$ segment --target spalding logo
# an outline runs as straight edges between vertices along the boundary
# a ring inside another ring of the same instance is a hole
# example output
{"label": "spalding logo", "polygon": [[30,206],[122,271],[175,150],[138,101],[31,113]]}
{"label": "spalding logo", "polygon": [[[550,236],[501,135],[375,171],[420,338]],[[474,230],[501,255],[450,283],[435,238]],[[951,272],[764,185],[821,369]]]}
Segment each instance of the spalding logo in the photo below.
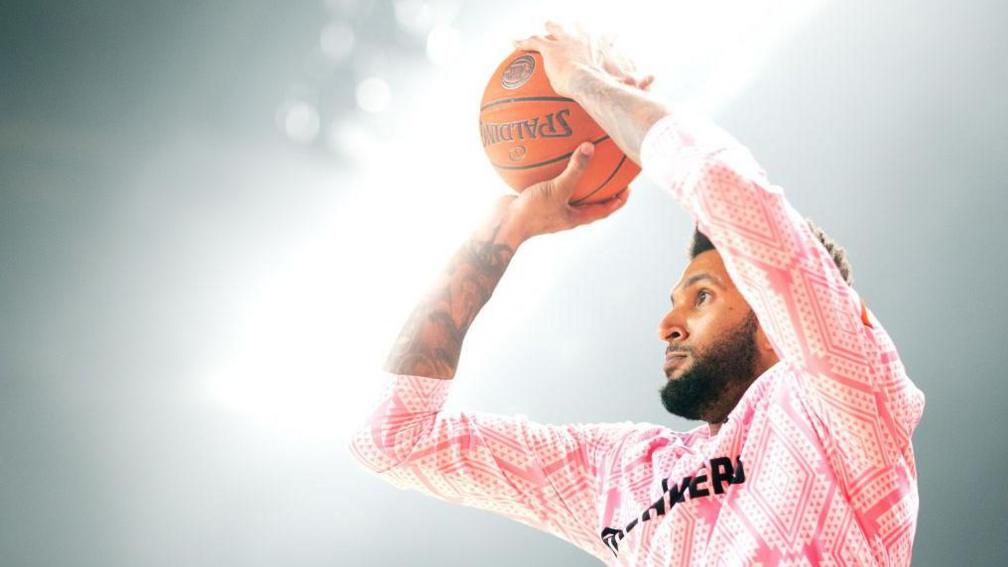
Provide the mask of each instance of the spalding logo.
{"label": "spalding logo", "polygon": [[508,156],[511,161],[519,161],[523,159],[527,153],[527,149],[523,146],[519,145],[514,147],[509,150]]}
{"label": "spalding logo", "polygon": [[533,74],[535,67],[535,59],[530,55],[524,55],[511,62],[503,74],[501,83],[503,88],[508,89],[516,89],[526,83]]}

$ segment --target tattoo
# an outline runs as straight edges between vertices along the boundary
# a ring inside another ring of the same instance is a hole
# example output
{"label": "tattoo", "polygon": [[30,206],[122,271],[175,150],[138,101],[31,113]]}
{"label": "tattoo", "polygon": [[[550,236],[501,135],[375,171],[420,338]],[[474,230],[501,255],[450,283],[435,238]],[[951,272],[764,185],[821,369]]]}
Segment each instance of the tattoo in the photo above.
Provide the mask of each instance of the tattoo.
{"label": "tattoo", "polygon": [[449,379],[454,376],[465,335],[480,309],[485,305],[504,273],[516,250],[510,245],[499,241],[498,236],[504,220],[496,219],[488,239],[482,239],[479,231],[464,244],[451,260],[436,286],[417,306],[405,324],[386,362],[385,369],[392,373]]}

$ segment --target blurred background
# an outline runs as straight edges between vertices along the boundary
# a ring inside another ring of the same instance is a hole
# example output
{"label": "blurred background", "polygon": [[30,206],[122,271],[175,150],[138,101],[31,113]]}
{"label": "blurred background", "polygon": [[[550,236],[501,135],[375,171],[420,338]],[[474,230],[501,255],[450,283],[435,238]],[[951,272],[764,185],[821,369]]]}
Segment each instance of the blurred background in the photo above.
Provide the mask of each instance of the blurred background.
{"label": "blurred background", "polygon": [[[508,191],[488,164],[478,141],[478,102],[489,74],[510,50],[510,39],[540,32],[545,18],[577,19],[596,30],[614,32],[641,67],[656,73],[655,93],[710,113],[749,147],[799,211],[813,218],[849,250],[857,289],[890,332],[928,405],[915,436],[921,505],[914,557],[916,565],[1008,565],[1008,441],[1003,433],[1006,296],[1008,88],[1008,5],[1001,1],[733,0],[610,3],[434,0],[11,2],[0,5],[0,564],[5,566],[332,565],[592,565],[598,561],[555,537],[486,513],[395,489],[358,469],[344,447],[350,433],[371,408],[379,368],[410,309],[497,196]],[[641,176],[628,206],[609,220],[527,242],[469,333],[449,407],[522,414],[549,423],[640,420],[686,429],[698,425],[667,415],[659,403],[663,347],[655,331],[684,260],[692,223],[676,203]]]}

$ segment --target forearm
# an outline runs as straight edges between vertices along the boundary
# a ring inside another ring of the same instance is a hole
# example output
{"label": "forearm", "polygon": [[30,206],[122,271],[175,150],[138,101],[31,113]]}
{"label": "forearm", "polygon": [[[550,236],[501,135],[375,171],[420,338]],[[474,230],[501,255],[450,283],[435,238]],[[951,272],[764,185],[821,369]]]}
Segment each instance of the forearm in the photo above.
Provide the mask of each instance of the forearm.
{"label": "forearm", "polygon": [[514,254],[524,237],[514,222],[508,206],[501,201],[487,219],[454,255],[436,284],[415,309],[405,324],[385,364],[387,372],[450,380],[455,373],[464,337],[475,317],[491,296]]}
{"label": "forearm", "polygon": [[670,114],[670,109],[650,94],[638,88],[626,85],[599,71],[586,68],[577,72],[571,84],[572,96],[601,127],[631,160],[640,165],[640,146],[650,127],[663,117]]}

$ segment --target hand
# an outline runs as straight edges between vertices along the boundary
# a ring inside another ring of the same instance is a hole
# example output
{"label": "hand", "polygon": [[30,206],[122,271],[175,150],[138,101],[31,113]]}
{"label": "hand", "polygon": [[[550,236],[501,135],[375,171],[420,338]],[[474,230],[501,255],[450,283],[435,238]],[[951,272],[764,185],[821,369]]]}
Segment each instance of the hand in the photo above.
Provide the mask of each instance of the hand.
{"label": "hand", "polygon": [[626,203],[630,192],[629,187],[604,202],[580,205],[571,205],[570,200],[578,180],[586,169],[594,151],[594,146],[589,142],[584,142],[573,153],[564,171],[558,177],[527,187],[516,197],[512,196],[509,208],[511,219],[525,238],[569,229],[607,217]]}
{"label": "hand", "polygon": [[545,27],[549,33],[545,36],[535,35],[523,40],[514,40],[514,48],[540,52],[543,58],[546,73],[554,90],[560,95],[577,99],[577,90],[575,80],[578,73],[585,71],[596,71],[610,76],[619,82],[647,91],[654,80],[654,75],[647,75],[639,73],[631,61],[615,49],[612,39],[593,36],[580,29],[570,32],[556,22],[547,21]]}

